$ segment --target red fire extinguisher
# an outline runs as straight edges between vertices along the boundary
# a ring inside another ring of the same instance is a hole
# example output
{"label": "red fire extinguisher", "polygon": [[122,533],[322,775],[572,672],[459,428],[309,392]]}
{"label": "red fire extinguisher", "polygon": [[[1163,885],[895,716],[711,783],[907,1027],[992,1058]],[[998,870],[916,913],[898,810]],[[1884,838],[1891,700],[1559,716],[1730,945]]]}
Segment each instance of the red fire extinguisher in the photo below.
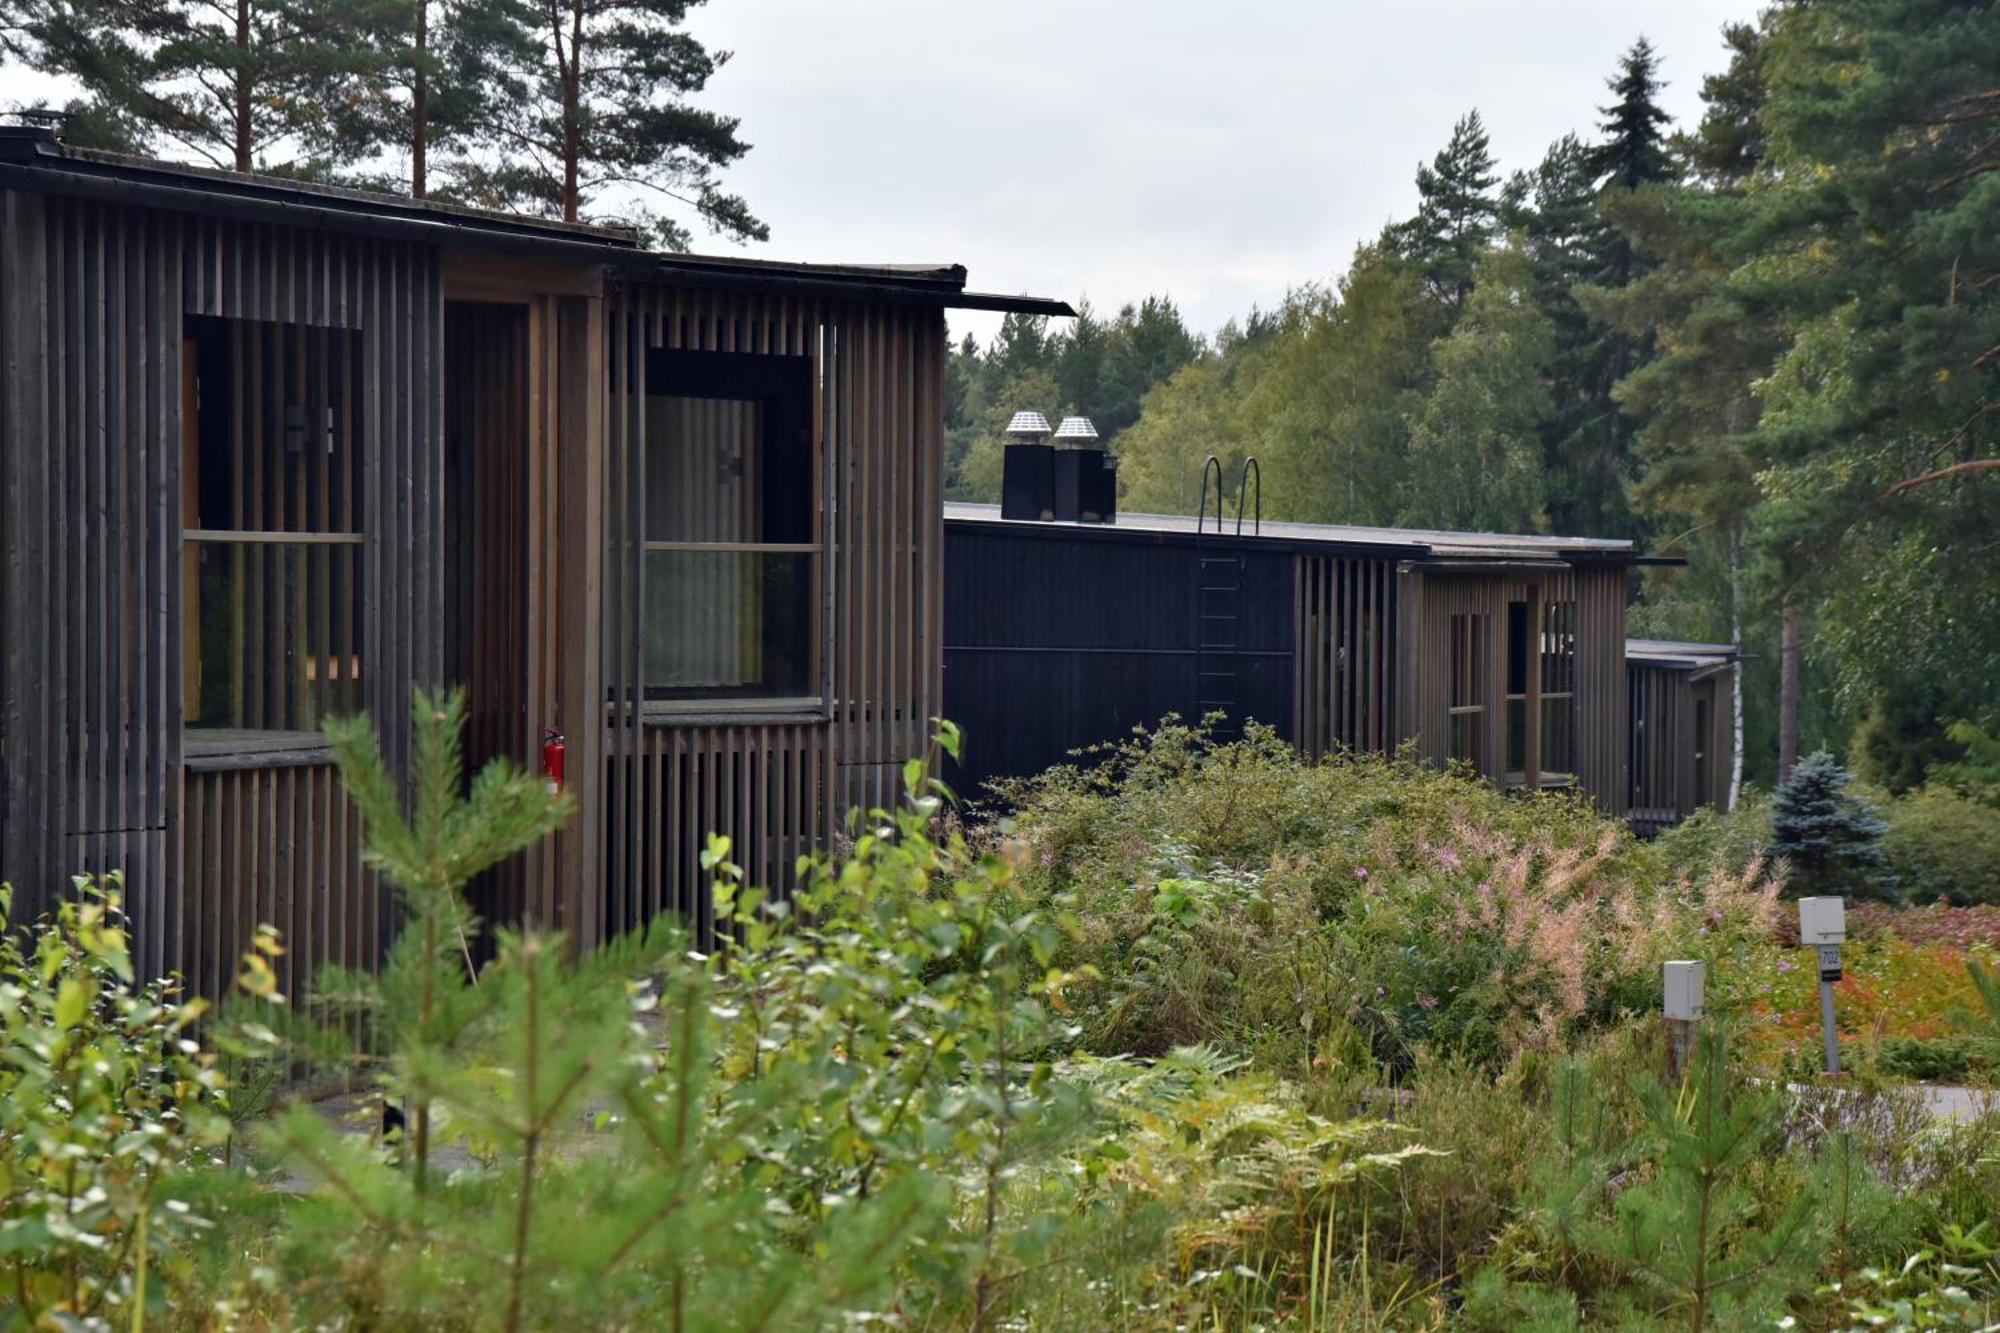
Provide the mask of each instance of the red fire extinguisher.
{"label": "red fire extinguisher", "polygon": [[562,790],[565,778],[565,762],[566,742],[563,732],[545,727],[542,754],[543,767],[549,793],[554,794]]}

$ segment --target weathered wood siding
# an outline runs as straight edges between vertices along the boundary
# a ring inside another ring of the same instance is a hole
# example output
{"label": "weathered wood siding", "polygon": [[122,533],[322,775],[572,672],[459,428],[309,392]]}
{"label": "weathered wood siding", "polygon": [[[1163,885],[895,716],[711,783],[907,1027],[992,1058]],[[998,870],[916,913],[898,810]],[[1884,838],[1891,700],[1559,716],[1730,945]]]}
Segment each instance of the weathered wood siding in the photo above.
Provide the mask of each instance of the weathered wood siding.
{"label": "weathered wood siding", "polygon": [[1396,561],[1387,557],[1302,554],[1297,557],[1295,637],[1298,647],[1294,712],[1298,747],[1314,759],[1339,750],[1388,751],[1396,746],[1396,640],[1398,629]]}
{"label": "weathered wood siding", "polygon": [[[706,925],[711,908],[698,858],[706,832],[727,834],[750,879],[782,888],[790,882],[796,857],[831,838],[845,809],[893,802],[903,760],[922,753],[940,698],[942,390],[943,320],[938,310],[631,284],[608,298],[606,355],[610,369],[605,466],[605,596],[601,628],[608,725],[604,745],[604,932],[628,929],[665,910]],[[653,349],[807,357],[814,361],[813,459],[820,584],[814,629],[818,704],[766,716],[729,700],[672,713],[648,708],[643,694],[642,635],[647,353]]]}
{"label": "weathered wood siding", "polygon": [[1639,832],[1650,833],[1674,826],[1703,806],[1725,807],[1733,758],[1733,733],[1728,715],[1730,668],[1700,672],[1682,666],[1632,660],[1628,665],[1631,751],[1629,816]]}
{"label": "weathered wood siding", "polygon": [[[388,928],[387,903],[361,875],[347,826],[279,857],[261,813],[326,805],[329,770],[240,779],[185,772],[182,523],[183,336],[188,315],[359,332],[361,350],[362,540],[364,694],[393,762],[407,754],[409,683],[440,677],[443,606],[438,543],[441,490],[440,301],[434,253],[425,247],[14,192],[0,197],[0,305],[9,319],[0,385],[0,510],[6,521],[0,732],[5,771],[0,870],[17,885],[23,914],[47,906],[73,872],[123,868],[140,963],[149,971],[200,968],[212,980],[258,924],[251,909],[303,893],[378,941]],[[365,962],[331,931],[311,936],[322,957]],[[186,885],[219,885],[216,909],[192,905]],[[204,824],[183,823],[197,802]]]}
{"label": "weathered wood siding", "polygon": [[1509,602],[1527,600],[1531,606],[1573,604],[1573,734],[1575,782],[1608,813],[1623,813],[1628,801],[1627,748],[1628,705],[1624,654],[1625,572],[1619,567],[1577,567],[1462,569],[1405,564],[1399,575],[1399,739],[1415,739],[1419,756],[1439,765],[1448,761],[1452,736],[1454,656],[1459,659],[1460,707],[1472,700],[1481,710],[1474,761],[1480,772],[1498,780],[1506,771],[1507,619]]}

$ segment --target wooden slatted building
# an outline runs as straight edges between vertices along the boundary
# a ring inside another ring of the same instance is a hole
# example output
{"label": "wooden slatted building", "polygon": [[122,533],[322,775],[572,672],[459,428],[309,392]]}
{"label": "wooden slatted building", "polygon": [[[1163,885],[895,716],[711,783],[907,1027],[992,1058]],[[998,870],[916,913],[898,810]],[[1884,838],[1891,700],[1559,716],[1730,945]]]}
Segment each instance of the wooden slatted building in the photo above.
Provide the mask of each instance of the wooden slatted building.
{"label": "wooden slatted building", "polygon": [[[1433,763],[1464,761],[1508,788],[1576,786],[1614,815],[1654,796],[1631,769],[1651,680],[1628,662],[1624,617],[1631,568],[1643,558],[1625,541],[1267,522],[1242,531],[1230,520],[1124,513],[1108,523],[1005,520],[995,505],[946,505],[946,710],[968,733],[964,784],[1029,774],[1174,712],[1191,719],[1216,709],[1270,725],[1306,754],[1393,750],[1408,742]],[[1698,790],[1676,788],[1671,816],[1648,810],[1643,828],[1658,829],[1722,795],[1711,779]],[[1647,754],[1694,766],[1693,733],[1653,729]]]}
{"label": "wooden slatted building", "polygon": [[967,294],[962,269],[793,265],[649,253],[626,233],[70,150],[42,131],[4,130],[0,142],[0,872],[30,914],[83,872],[122,869],[142,966],[220,992],[258,922],[282,928],[295,966],[374,964],[394,930],[393,900],[360,861],[360,833],[317,731],[325,717],[365,709],[395,764],[407,757],[412,685],[462,681],[470,691],[472,757],[538,762],[545,730],[563,732],[581,816],[549,845],[493,874],[478,895],[490,916],[540,919],[592,941],[666,911],[706,913],[696,862],[706,832],[727,832],[755,877],[782,885],[797,854],[822,844],[848,805],[882,800],[940,708],[943,582],[940,507],[944,309],[958,305],[1066,314],[1060,303]]}
{"label": "wooden slatted building", "polygon": [[1626,655],[1630,709],[1630,817],[1635,827],[1648,832],[1676,825],[1702,806],[1727,808],[1735,759],[1731,706],[1733,680],[1741,655],[1730,645],[1630,638]]}

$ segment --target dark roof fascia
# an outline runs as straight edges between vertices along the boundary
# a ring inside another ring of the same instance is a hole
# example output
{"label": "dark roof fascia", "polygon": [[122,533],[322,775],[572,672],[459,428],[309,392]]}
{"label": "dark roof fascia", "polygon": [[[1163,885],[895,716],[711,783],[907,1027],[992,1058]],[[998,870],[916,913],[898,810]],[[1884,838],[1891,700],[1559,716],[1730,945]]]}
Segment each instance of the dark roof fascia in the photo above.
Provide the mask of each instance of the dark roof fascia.
{"label": "dark roof fascia", "polygon": [[[1557,571],[1572,567],[1578,560],[1561,556],[1539,556],[1476,558],[1457,557],[1446,555],[1421,562],[1418,567],[1424,573],[1437,573],[1500,574],[1524,571]],[[1586,559],[1583,563],[1594,563]]]}
{"label": "dark roof fascia", "polygon": [[1068,302],[1047,298],[988,293],[965,292],[943,304],[950,308],[1071,318],[1077,318],[1077,312]]}
{"label": "dark roof fascia", "polygon": [[605,262],[636,251],[637,242],[618,233],[412,201],[373,193],[193,167],[161,166],[111,155],[83,154],[50,143],[0,135],[0,187],[350,234],[468,244],[505,251],[563,255],[583,261]]}
{"label": "dark roof fascia", "polygon": [[622,259],[615,273],[623,281],[699,288],[737,290],[780,289],[790,293],[885,302],[1074,317],[1075,312],[1067,303],[1036,297],[1009,297],[963,292],[966,270],[958,265],[907,268],[776,262],[746,258],[673,254],[635,254]]}

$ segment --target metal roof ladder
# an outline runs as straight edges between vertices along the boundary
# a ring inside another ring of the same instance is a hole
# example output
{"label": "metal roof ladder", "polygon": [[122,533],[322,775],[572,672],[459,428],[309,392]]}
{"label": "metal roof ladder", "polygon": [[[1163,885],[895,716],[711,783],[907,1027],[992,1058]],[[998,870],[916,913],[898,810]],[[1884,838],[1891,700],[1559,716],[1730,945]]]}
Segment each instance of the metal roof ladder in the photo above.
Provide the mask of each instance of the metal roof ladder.
{"label": "metal roof ladder", "polygon": [[[1217,554],[1204,544],[1210,473],[1214,476],[1218,536],[1222,533],[1223,512],[1222,473],[1220,459],[1211,454],[1204,464],[1195,548],[1196,578],[1196,719],[1215,713],[1225,714],[1212,733],[1218,741],[1241,739],[1243,722],[1240,689],[1240,612],[1246,566],[1240,548]],[[1245,459],[1240,480],[1236,536],[1243,536],[1243,510],[1254,477],[1256,498],[1255,533],[1261,529],[1261,470],[1253,457]]]}

